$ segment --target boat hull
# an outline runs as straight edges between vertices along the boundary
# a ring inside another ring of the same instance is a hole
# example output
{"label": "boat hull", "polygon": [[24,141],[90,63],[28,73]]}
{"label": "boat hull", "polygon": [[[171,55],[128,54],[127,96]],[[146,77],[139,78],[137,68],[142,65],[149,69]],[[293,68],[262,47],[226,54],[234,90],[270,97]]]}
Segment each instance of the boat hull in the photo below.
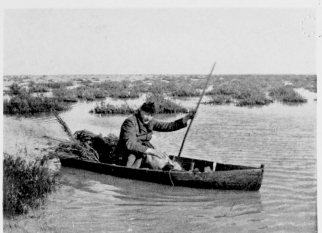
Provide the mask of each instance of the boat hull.
{"label": "boat hull", "polygon": [[126,167],[113,164],[109,164],[83,160],[76,158],[61,158],[61,166],[71,167],[114,176],[125,178],[176,186],[182,186],[196,188],[231,190],[256,191],[260,189],[262,183],[264,170],[264,165],[258,168],[234,165],[230,165],[210,162],[211,161],[196,160],[180,157],[176,161],[187,167],[193,164],[200,168],[206,166],[211,167],[211,171],[202,171],[202,169],[191,169],[191,171],[168,171],[145,169],[128,168]]}

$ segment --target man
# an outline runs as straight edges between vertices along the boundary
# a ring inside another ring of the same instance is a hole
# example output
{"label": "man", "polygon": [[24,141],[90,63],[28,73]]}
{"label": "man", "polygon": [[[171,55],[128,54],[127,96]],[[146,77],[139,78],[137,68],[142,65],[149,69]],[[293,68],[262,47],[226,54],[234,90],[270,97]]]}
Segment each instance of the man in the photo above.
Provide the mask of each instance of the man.
{"label": "man", "polygon": [[169,160],[168,155],[165,153],[155,149],[153,145],[150,142],[152,137],[153,131],[165,132],[169,132],[178,130],[183,128],[187,126],[187,120],[194,118],[194,112],[190,112],[189,114],[182,118],[173,122],[162,122],[158,121],[153,118],[156,112],[156,108],[154,102],[146,102],[141,106],[135,114],[130,117],[126,119],[122,125],[119,140],[117,147],[119,152],[125,157],[127,167],[139,168],[143,165],[148,166],[155,168],[151,163],[152,159],[157,159],[160,161],[165,161]]}

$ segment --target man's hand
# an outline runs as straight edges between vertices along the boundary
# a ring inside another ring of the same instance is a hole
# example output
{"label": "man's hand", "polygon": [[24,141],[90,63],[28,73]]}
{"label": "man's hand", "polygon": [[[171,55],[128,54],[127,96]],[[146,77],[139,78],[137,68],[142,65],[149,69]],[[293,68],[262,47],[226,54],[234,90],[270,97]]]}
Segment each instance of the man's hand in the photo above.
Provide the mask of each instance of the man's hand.
{"label": "man's hand", "polygon": [[150,148],[148,148],[145,153],[145,154],[155,156],[161,159],[165,159],[169,156],[164,152],[160,151]]}
{"label": "man's hand", "polygon": [[189,119],[193,119],[195,117],[196,111],[194,110],[190,110],[192,111],[189,111],[187,115],[183,118],[184,123],[186,123]]}

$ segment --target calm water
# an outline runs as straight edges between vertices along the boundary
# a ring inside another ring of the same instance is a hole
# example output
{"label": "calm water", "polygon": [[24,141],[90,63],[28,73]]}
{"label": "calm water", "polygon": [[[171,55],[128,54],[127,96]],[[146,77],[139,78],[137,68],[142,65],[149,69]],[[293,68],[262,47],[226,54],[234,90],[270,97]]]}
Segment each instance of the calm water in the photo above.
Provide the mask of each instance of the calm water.
{"label": "calm water", "polygon": [[[302,232],[317,232],[316,145],[316,94],[303,90],[299,90],[309,101],[305,104],[292,106],[275,103],[268,106],[251,108],[228,106],[213,106],[201,105],[186,142],[181,156],[213,160],[219,162],[258,166],[265,163],[265,171],[263,183],[259,192],[244,192],[196,189],[166,186],[118,178],[75,169],[62,168],[62,186],[60,191],[51,196],[45,211],[48,228],[55,232]],[[16,150],[18,145],[26,148],[42,141],[44,136],[54,139],[66,139],[66,135],[52,117],[45,117],[18,120],[10,117],[4,117],[4,151],[10,152]],[[104,136],[110,133],[118,135],[120,126],[127,116],[100,117],[87,113],[96,103],[79,103],[70,111],[60,114],[72,131],[86,129]],[[170,154],[178,154],[181,143],[186,129],[170,133],[155,133],[152,143]],[[195,106],[199,99],[190,99],[180,101],[185,106]],[[170,121],[180,118],[184,115],[174,115],[170,116],[161,116],[162,120]],[[131,106],[140,106],[143,99],[127,101]],[[121,104],[123,100],[115,102]],[[38,137],[31,137],[37,133]]]}

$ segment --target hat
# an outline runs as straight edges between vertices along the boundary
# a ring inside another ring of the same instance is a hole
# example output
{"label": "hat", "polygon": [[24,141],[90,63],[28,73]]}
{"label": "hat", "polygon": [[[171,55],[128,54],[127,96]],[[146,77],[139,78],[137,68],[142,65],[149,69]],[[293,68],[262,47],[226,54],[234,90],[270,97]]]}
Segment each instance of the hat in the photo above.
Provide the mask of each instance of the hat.
{"label": "hat", "polygon": [[155,103],[153,102],[146,102],[141,106],[140,110],[141,110],[147,113],[154,114],[152,115],[156,114],[156,110]]}

